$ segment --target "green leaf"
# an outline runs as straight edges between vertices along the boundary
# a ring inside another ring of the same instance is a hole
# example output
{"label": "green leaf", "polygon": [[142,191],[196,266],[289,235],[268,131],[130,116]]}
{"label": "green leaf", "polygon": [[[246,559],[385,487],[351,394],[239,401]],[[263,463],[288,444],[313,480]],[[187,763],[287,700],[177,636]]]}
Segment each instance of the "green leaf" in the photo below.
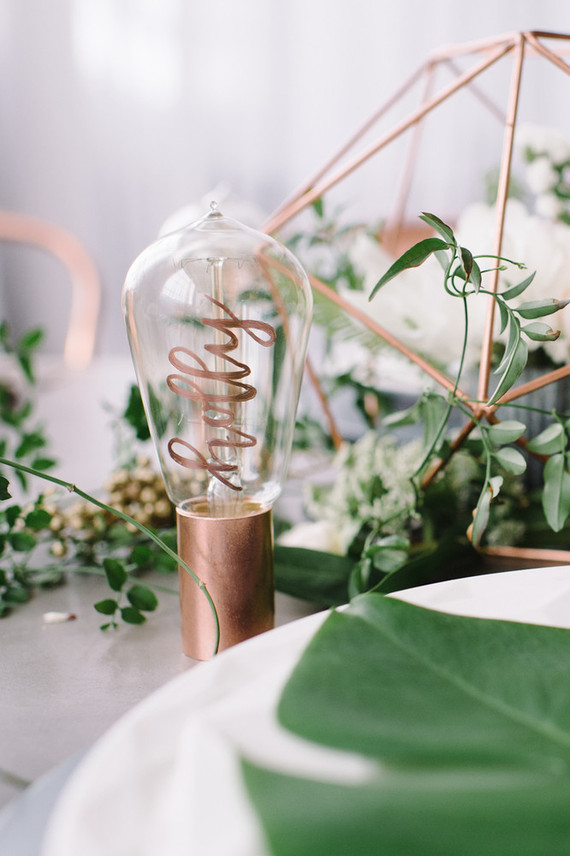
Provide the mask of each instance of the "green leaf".
{"label": "green leaf", "polygon": [[128,578],[128,574],[125,568],[124,562],[116,559],[106,558],[103,562],[103,567],[109,585],[113,590],[118,592],[121,591]]}
{"label": "green leaf", "polygon": [[508,300],[515,298],[524,292],[532,282],[537,272],[532,272],[529,276],[519,283],[504,290],[501,294],[503,299]]}
{"label": "green leaf", "polygon": [[324,209],[323,200],[321,196],[312,202],[312,207],[318,217],[322,219],[324,213]]}
{"label": "green leaf", "polygon": [[94,608],[100,613],[106,615],[113,615],[119,607],[119,605],[117,601],[113,599],[104,599],[94,604]]}
{"label": "green leaf", "polygon": [[31,432],[23,435],[21,440],[15,451],[15,458],[20,459],[28,455],[32,452],[46,445],[46,439],[40,432]]}
{"label": "green leaf", "polygon": [[426,451],[430,449],[441,431],[442,426],[445,422],[449,415],[450,411],[449,405],[445,397],[436,393],[429,392],[423,395],[419,401],[419,407],[423,424],[423,444]]}
{"label": "green leaf", "polygon": [[478,500],[471,530],[471,541],[474,547],[478,548],[489,521],[490,511],[492,500],[496,498],[499,493],[503,483],[503,476],[493,476],[484,486]]}
{"label": "green leaf", "polygon": [[128,606],[123,608],[120,610],[122,619],[128,624],[139,625],[146,621],[146,617],[137,609],[132,606]]}
{"label": "green leaf", "polygon": [[554,421],[531,440],[527,445],[527,449],[532,452],[537,454],[550,455],[564,451],[566,441],[564,428],[558,421]]}
{"label": "green leaf", "polygon": [[496,304],[499,308],[500,320],[500,334],[502,334],[507,327],[510,317],[509,311],[507,307],[504,302],[500,300],[496,300]]}
{"label": "green leaf", "polygon": [[522,331],[533,341],[556,341],[560,335],[560,330],[553,330],[547,323],[536,321],[522,327]]}
{"label": "green leaf", "polygon": [[424,212],[420,215],[420,219],[429,225],[443,237],[448,244],[453,245],[456,243],[455,236],[451,227],[434,214],[426,212]]}
{"label": "green leaf", "polygon": [[36,457],[32,462],[31,466],[35,469],[42,471],[46,470],[51,469],[56,465],[57,461],[53,459],[45,457]]}
{"label": "green leaf", "polygon": [[153,550],[147,544],[135,545],[131,551],[129,558],[131,562],[139,567],[143,567],[147,565],[152,558],[154,554]]}
{"label": "green leaf", "polygon": [[566,462],[564,454],[555,454],[550,457],[544,466],[544,486],[542,496],[542,503],[545,516],[550,527],[556,532],[562,529],[570,511],[570,475],[565,467]]}
{"label": "green leaf", "polygon": [[526,430],[526,426],[521,422],[514,420],[506,420],[495,424],[491,425],[485,429],[489,438],[493,444],[499,446],[508,443],[514,442],[522,436]]}
{"label": "green leaf", "polygon": [[442,250],[449,249],[449,243],[436,238],[428,238],[421,241],[406,251],[400,258],[395,261],[374,287],[370,295],[369,300],[373,298],[379,289],[404,270],[420,266],[429,256],[435,252]]}
{"label": "green leaf", "polygon": [[383,417],[383,426],[388,427],[399,427],[418,424],[421,420],[422,416],[420,410],[419,401],[417,401],[411,406],[404,410],[390,413],[385,417]]}
{"label": "green leaf", "polygon": [[35,382],[35,377],[32,363],[29,353],[23,352],[16,355],[17,360],[26,378],[31,385]]}
{"label": "green leaf", "polygon": [[8,542],[14,551],[19,552],[29,552],[35,547],[37,542],[35,537],[30,533],[22,531],[11,531],[7,537]]}
{"label": "green leaf", "polygon": [[544,299],[522,303],[513,310],[526,319],[534,319],[552,314],[567,306],[570,300]]}
{"label": "green leaf", "polygon": [[482,283],[482,275],[481,270],[477,262],[473,258],[471,274],[470,278],[475,288],[475,293],[479,293]]}
{"label": "green leaf", "polygon": [[518,344],[521,338],[521,328],[520,323],[516,317],[510,315],[508,327],[508,336],[507,341],[502,359],[499,364],[494,370],[494,373],[499,375],[505,370],[512,358]]}
{"label": "green leaf", "polygon": [[132,586],[127,592],[127,597],[132,606],[141,611],[154,611],[158,605],[158,599],[152,590],[145,586],[138,584]]}
{"label": "green leaf", "polygon": [[310,643],[285,688],[278,707],[279,723],[298,737],[336,751],[355,753],[369,766],[346,781],[341,761],[331,782],[288,764],[287,773],[243,761],[242,768],[249,797],[256,809],[272,856],[366,856],[412,854],[419,856],[537,856],[566,853],[570,836],[570,707],[564,702],[570,658],[570,634],[564,629],[456,616],[416,607],[391,598],[370,594],[357,598],[346,611],[332,613]]}
{"label": "green leaf", "polygon": [[3,600],[7,603],[13,604],[18,603],[25,603],[29,601],[30,597],[28,590],[24,587],[19,585],[9,585],[4,591],[2,595]]}
{"label": "green leaf", "polygon": [[460,247],[459,249],[462,267],[465,277],[466,281],[470,280],[473,267],[474,261],[473,257],[471,253],[468,249],[464,247]]}
{"label": "green leaf", "polygon": [[508,446],[494,453],[493,456],[503,469],[512,474],[519,475],[526,471],[527,465],[525,458],[520,451],[512,447]]}
{"label": "green leaf", "polygon": [[137,385],[132,384],[129,391],[129,399],[123,417],[131,426],[135,431],[137,439],[144,441],[150,438],[150,433],[145,413],[139,388]]}
{"label": "green leaf", "polygon": [[471,532],[471,540],[474,547],[479,548],[482,537],[487,527],[490,515],[490,508],[493,497],[493,491],[487,483],[482,491],[479,497],[475,511]]}
{"label": "green leaf", "polygon": [[8,489],[9,487],[9,480],[5,477],[0,475],[0,501],[10,499],[11,495]]}
{"label": "green leaf", "polygon": [[25,525],[31,529],[38,531],[44,529],[49,526],[52,516],[46,509],[37,508],[28,513],[25,518]]}
{"label": "green leaf", "polygon": [[40,345],[44,337],[44,331],[40,328],[33,328],[23,334],[18,343],[17,348],[19,352],[32,350]]}
{"label": "green leaf", "polygon": [[15,505],[9,506],[4,512],[8,526],[13,527],[16,521],[21,513],[21,507],[16,504]]}
{"label": "green leaf", "polygon": [[524,340],[519,339],[494,392],[489,400],[488,404],[494,404],[500,399],[502,395],[510,389],[522,373],[526,365],[528,356],[528,347]]}
{"label": "green leaf", "polygon": [[355,559],[345,556],[340,556],[318,551],[280,545],[276,543],[274,552],[275,570],[275,582],[277,590],[322,606],[334,606],[344,604],[348,599],[348,580],[355,563]]}
{"label": "green leaf", "polygon": [[371,557],[374,567],[378,570],[386,574],[391,573],[402,567],[408,558],[408,554],[406,549],[397,549],[381,546],[377,546]]}

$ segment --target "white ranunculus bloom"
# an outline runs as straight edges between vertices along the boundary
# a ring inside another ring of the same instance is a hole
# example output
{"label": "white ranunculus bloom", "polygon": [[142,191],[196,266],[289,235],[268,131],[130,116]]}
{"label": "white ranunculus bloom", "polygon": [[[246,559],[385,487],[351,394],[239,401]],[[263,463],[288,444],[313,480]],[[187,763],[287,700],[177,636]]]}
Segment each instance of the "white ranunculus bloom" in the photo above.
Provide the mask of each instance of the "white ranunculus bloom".
{"label": "white ranunculus bloom", "polygon": [[551,190],[557,184],[558,178],[558,174],[552,165],[550,158],[546,156],[540,156],[528,164],[526,171],[526,179],[530,190],[536,194],[543,194]]}
{"label": "white ranunculus bloom", "polygon": [[304,522],[296,525],[279,537],[278,543],[285,546],[296,547],[322,551],[340,555],[344,553],[340,542],[338,527],[332,522],[324,520],[313,522]]}

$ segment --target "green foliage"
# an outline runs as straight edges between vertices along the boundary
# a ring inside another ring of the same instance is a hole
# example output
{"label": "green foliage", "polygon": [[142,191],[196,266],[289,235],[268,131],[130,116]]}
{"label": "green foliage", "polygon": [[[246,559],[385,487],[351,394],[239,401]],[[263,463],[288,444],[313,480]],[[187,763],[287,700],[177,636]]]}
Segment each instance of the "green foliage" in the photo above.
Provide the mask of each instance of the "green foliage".
{"label": "green foliage", "polygon": [[136,438],[141,441],[147,441],[150,437],[150,433],[138,385],[132,384],[130,387],[128,401],[125,411],[123,413],[123,419],[133,428]]}
{"label": "green foliage", "polygon": [[527,856],[566,853],[570,831],[569,799],[570,713],[564,699],[570,656],[570,634],[562,629],[447,615],[369,593],[355,600],[346,611],[332,613],[310,643],[283,692],[278,709],[279,723],[298,737],[334,751],[356,753],[366,765],[360,779],[336,777],[334,783],[292,770],[287,774],[243,760],[246,788],[262,823],[270,852],[276,856],[311,856],[316,853],[364,856],[414,854],[421,856],[505,856],[506,852]]}
{"label": "green foliage", "polygon": [[355,558],[340,556],[313,550],[285,546],[276,544],[274,557],[275,565],[275,578],[276,588],[280,591],[306,600],[322,607],[341,605],[348,600],[348,581],[355,564]]}
{"label": "green foliage", "polygon": [[[48,444],[42,427],[35,424],[34,404],[34,390],[36,379],[34,361],[35,353],[43,339],[43,333],[39,328],[26,332],[17,340],[13,339],[7,322],[3,320],[0,324],[0,351],[5,354],[15,373],[15,383],[0,381],[0,454],[14,457],[20,462],[32,464],[37,469],[47,470],[56,464],[45,452]],[[19,472],[18,477],[22,487],[27,488],[25,473]]]}
{"label": "green foliage", "polygon": [[[465,314],[464,351],[467,342],[469,298],[476,294],[485,294],[496,302],[501,320],[501,331],[508,335],[502,358],[494,371],[498,378],[495,388],[486,405],[500,405],[502,397],[512,388],[526,367],[528,359],[528,345],[524,337],[536,341],[548,341],[556,338],[559,333],[542,322],[535,320],[552,314],[567,306],[568,300],[546,299],[524,302],[512,307],[510,302],[524,293],[533,280],[534,273],[499,293],[486,289],[482,283],[482,272],[476,259],[470,251],[459,245],[451,228],[433,214],[425,213],[420,217],[442,237],[425,239],[408,250],[394,262],[372,290],[370,299],[391,280],[407,269],[417,266],[436,253],[444,272],[444,287],[448,294],[463,301]],[[525,473],[527,462],[522,453],[507,444],[520,440],[525,425],[489,426],[480,423],[479,427],[486,463],[486,471],[470,531],[475,547],[480,545],[489,521],[491,508],[502,489],[502,473],[519,474]],[[547,519],[554,531],[560,531],[570,511],[568,499],[570,475],[566,459],[562,453],[568,439],[565,429],[560,422],[559,428],[553,427],[546,438],[538,438],[527,447],[530,452],[544,454],[559,453],[559,458],[549,462],[544,474],[543,508]],[[416,475],[421,478],[435,455],[443,455],[445,448],[445,435],[453,407],[463,408],[462,401],[455,396],[430,394],[399,417],[393,417],[392,424],[421,423],[423,427],[425,455]],[[456,383],[461,383],[462,357]],[[520,319],[529,319],[533,322],[523,326]],[[517,263],[502,259],[496,259],[519,267]],[[465,408],[466,415],[473,415]]]}

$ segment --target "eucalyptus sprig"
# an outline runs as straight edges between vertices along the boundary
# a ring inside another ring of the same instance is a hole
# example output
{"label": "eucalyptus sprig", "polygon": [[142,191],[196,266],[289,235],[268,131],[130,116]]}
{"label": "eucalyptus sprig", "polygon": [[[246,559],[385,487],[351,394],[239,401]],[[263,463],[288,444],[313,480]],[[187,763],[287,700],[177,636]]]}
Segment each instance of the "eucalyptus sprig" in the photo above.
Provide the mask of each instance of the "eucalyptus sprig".
{"label": "eucalyptus sprig", "polygon": [[[562,310],[570,301],[552,298],[523,302],[512,306],[512,301],[520,297],[534,280],[534,272],[500,292],[484,287],[484,274],[505,270],[508,264],[522,270],[524,265],[499,256],[476,255],[458,242],[452,228],[434,214],[424,213],[420,218],[440,236],[426,238],[413,246],[395,261],[372,289],[369,300],[373,299],[379,290],[403,271],[419,266],[434,254],[443,269],[443,286],[448,296],[462,300],[464,308],[463,345],[454,389],[447,397],[434,393],[423,395],[415,406],[403,414],[398,414],[391,420],[393,425],[424,421],[424,457],[414,477],[417,499],[421,499],[420,480],[433,456],[443,454],[445,433],[454,407],[459,407],[480,430],[485,462],[485,477],[469,533],[474,545],[479,546],[488,522],[491,505],[500,492],[503,480],[502,471],[519,475],[527,469],[525,457],[510,444],[520,440],[526,429],[525,425],[514,420],[496,425],[486,425],[466,400],[457,394],[459,386],[469,331],[469,298],[481,294],[495,301],[500,315],[500,332],[507,337],[502,359],[494,371],[498,378],[495,388],[486,402],[480,402],[484,414],[501,405],[501,400],[522,374],[528,359],[527,339],[540,342],[555,340],[560,334],[541,319]],[[570,430],[570,424],[554,414],[555,424],[526,445],[529,452],[550,456],[544,470],[543,507],[548,524],[557,532],[561,529],[570,511],[570,457],[566,451]],[[486,268],[480,261],[491,259],[491,267]]]}
{"label": "eucalyptus sprig", "polygon": [[[202,592],[207,601],[213,617],[215,633],[215,641],[213,654],[217,653],[219,646],[220,625],[216,607],[206,585],[160,536],[154,531],[123,511],[112,507],[87,493],[74,484],[11,460],[0,456],[0,465],[40,478],[65,489],[106,512],[114,515],[141,532],[186,571]],[[113,581],[112,588],[118,592],[122,592],[126,580],[118,570],[118,566],[112,566],[110,574]],[[11,499],[9,489],[9,480],[4,476],[0,476],[0,501]],[[149,601],[145,598],[145,607],[140,600],[138,607],[131,599],[131,606],[139,611],[148,607]],[[107,612],[100,608],[99,611],[113,616],[113,624],[115,612],[129,607],[121,607],[117,600],[117,609]],[[130,623],[140,623],[137,619]],[[107,577],[109,582],[109,571]]]}

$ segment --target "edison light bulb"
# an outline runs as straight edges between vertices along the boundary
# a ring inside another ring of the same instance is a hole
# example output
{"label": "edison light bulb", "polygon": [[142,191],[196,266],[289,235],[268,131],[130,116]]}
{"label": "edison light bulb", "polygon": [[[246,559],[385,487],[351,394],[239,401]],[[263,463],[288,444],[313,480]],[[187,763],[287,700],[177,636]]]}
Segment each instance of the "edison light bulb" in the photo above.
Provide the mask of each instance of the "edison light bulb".
{"label": "edison light bulb", "polygon": [[[311,318],[312,296],[306,274],[291,253],[273,239],[223,216],[213,203],[211,212],[196,222],[155,242],[136,259],[127,275],[123,291],[123,306],[130,346],[148,421],[168,493],[177,510],[178,553],[207,586],[220,616],[220,650],[274,626],[274,598],[271,508],[281,491],[287,472]],[[180,570],[183,651],[199,660],[211,655],[214,637],[214,621],[204,597],[190,577]]]}

